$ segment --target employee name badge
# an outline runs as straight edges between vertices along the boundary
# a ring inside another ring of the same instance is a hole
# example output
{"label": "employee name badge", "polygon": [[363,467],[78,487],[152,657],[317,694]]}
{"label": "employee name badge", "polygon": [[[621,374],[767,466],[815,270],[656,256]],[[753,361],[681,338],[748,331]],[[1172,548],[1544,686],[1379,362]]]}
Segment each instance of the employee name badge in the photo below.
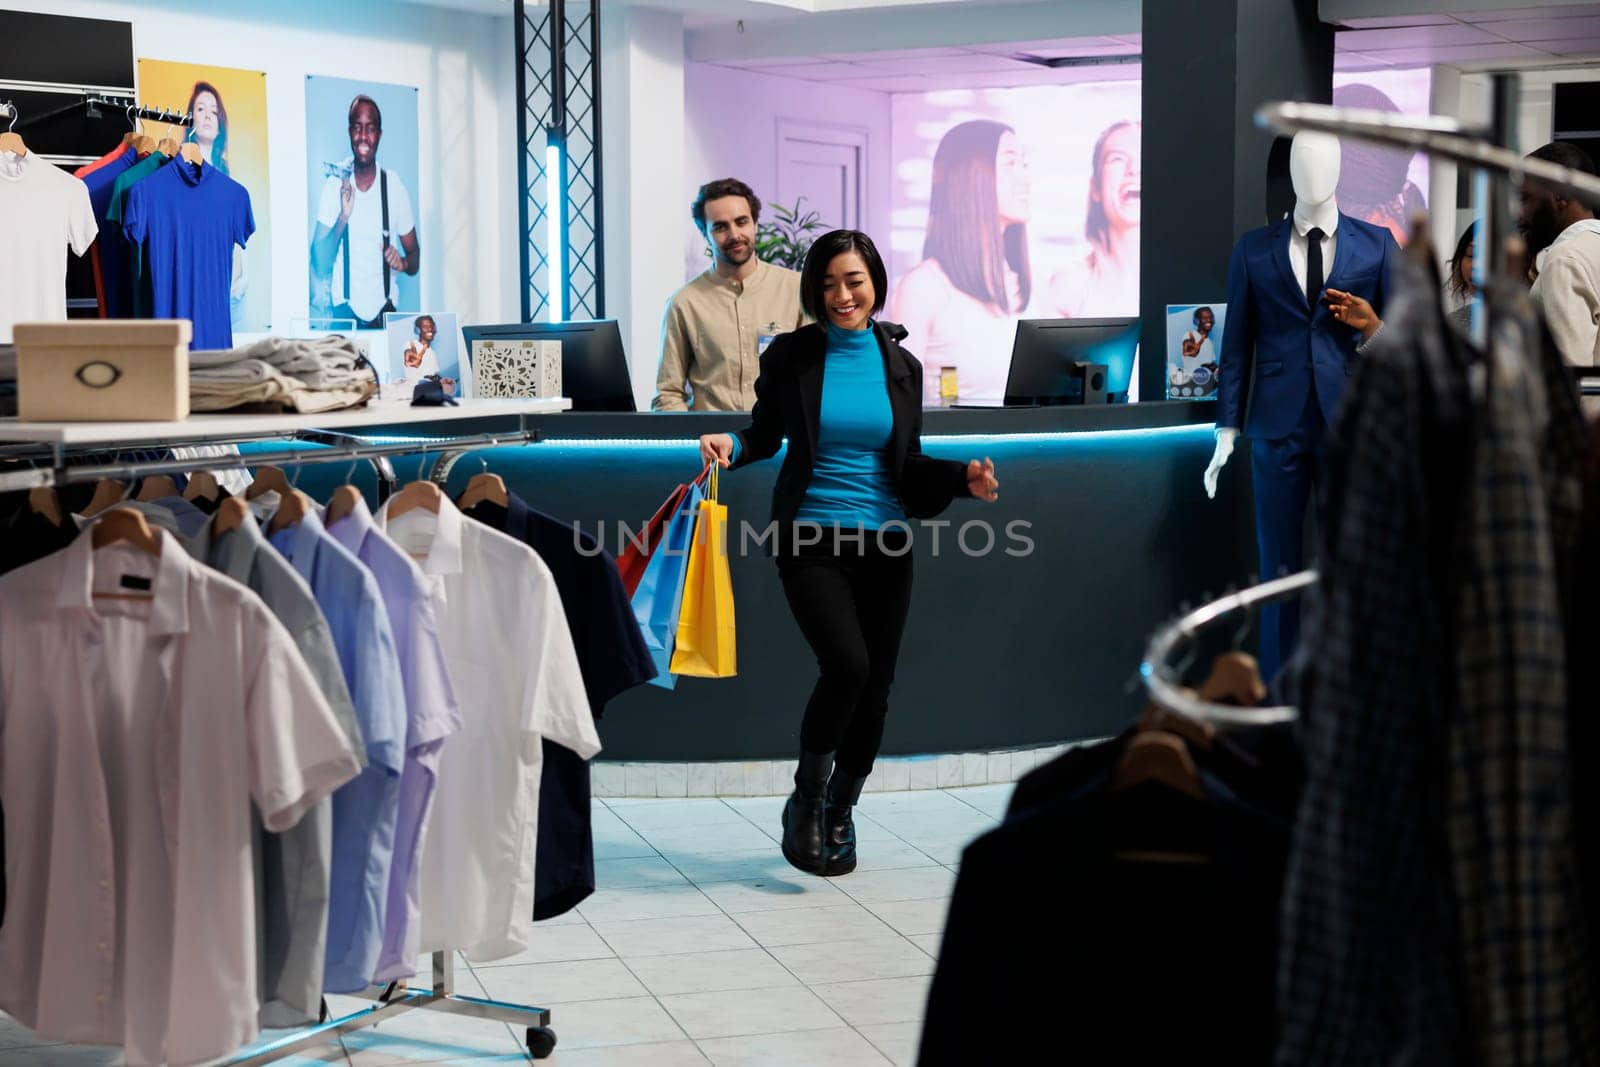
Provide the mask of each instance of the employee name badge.
{"label": "employee name badge", "polygon": [[770,322],[762,325],[758,338],[758,356],[763,355],[769,346],[781,330],[781,326],[775,322]]}

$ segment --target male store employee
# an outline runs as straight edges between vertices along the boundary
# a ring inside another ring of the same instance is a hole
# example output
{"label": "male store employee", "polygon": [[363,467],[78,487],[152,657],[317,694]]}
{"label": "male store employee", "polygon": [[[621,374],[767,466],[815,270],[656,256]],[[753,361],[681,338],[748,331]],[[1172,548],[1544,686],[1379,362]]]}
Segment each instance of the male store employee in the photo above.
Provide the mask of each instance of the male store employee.
{"label": "male store employee", "polygon": [[761,354],[775,336],[792,331],[805,323],[800,300],[800,274],[762,261],[755,253],[760,201],[747,184],[730,177],[702,185],[692,207],[692,218],[710,246],[714,265],[674,294],[666,309],[654,409],[660,411],[747,411],[753,408]]}

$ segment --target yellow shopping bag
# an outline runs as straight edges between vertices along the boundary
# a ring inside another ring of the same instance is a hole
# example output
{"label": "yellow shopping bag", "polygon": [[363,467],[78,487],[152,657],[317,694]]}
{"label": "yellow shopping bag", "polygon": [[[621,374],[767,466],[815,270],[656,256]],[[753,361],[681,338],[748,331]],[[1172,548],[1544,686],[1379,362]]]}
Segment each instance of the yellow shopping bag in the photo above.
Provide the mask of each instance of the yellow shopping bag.
{"label": "yellow shopping bag", "polygon": [[699,503],[670,669],[676,675],[718,678],[736,675],[736,647],[734,603],[727,549],[727,508],[718,501],[718,468],[712,465],[705,498]]}

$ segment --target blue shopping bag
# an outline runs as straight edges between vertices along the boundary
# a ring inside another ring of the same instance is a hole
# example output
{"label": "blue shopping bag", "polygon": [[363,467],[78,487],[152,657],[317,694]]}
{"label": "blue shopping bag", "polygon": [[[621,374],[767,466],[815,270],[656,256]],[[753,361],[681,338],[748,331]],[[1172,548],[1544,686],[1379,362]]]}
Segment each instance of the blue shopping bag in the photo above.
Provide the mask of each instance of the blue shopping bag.
{"label": "blue shopping bag", "polygon": [[677,679],[669,670],[673,650],[696,521],[704,494],[702,486],[697,482],[691,484],[679,508],[674,514],[660,543],[651,556],[631,602],[638,623],[658,672],[650,684],[673,690]]}

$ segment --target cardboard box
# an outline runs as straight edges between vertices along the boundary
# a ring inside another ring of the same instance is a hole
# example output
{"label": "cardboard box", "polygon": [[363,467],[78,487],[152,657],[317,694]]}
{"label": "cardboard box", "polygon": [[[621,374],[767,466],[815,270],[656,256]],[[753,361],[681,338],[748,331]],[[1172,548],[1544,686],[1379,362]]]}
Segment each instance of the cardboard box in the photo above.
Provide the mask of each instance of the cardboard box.
{"label": "cardboard box", "polygon": [[18,362],[18,414],[22,421],[167,421],[184,419],[189,413],[189,344],[193,331],[189,320],[84,320],[48,323],[19,323],[13,328]]}
{"label": "cardboard box", "polygon": [[522,339],[518,340],[477,340],[472,343],[471,367],[476,397],[533,398],[558,398],[562,396],[562,341]]}

